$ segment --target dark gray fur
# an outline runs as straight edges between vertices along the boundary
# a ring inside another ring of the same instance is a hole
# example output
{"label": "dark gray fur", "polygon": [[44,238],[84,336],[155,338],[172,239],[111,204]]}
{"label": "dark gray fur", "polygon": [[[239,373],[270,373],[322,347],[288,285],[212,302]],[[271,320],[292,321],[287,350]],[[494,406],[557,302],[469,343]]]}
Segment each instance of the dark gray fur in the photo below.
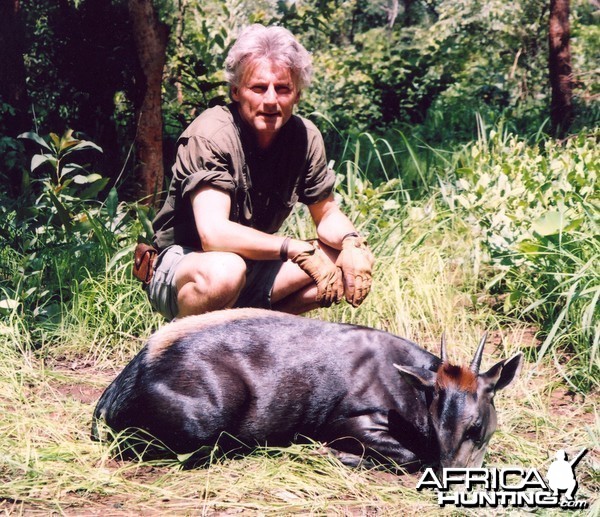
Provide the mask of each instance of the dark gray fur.
{"label": "dark gray fur", "polygon": [[187,333],[156,355],[149,355],[147,344],[104,392],[94,412],[93,438],[99,439],[97,425],[101,419],[115,432],[137,427],[159,440],[176,453],[189,453],[217,442],[225,451],[266,444],[278,446],[307,438],[325,443],[346,463],[356,465],[366,457],[381,462],[392,461],[412,471],[424,464],[439,464],[440,454],[429,411],[434,391],[397,370],[393,364],[409,366],[434,378],[442,360],[408,340],[366,327],[326,322],[294,316],[261,317],[230,321]]}

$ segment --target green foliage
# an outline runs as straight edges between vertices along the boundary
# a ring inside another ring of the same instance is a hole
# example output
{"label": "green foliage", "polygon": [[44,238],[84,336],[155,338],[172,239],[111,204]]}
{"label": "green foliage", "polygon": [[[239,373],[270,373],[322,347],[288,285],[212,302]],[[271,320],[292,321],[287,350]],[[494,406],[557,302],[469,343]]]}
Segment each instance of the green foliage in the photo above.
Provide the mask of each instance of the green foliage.
{"label": "green foliage", "polygon": [[27,94],[32,106],[31,118],[37,121],[37,127],[63,128],[76,126],[104,145],[103,140],[115,144],[110,137],[114,137],[115,93],[126,91],[131,101],[135,94],[134,76],[137,65],[130,23],[128,19],[126,2],[120,0],[108,2],[97,2],[90,0],[71,1],[59,3],[36,0],[23,0],[20,4],[27,36],[25,51],[23,56],[27,73]]}
{"label": "green foliage", "polygon": [[[313,59],[316,72],[316,79],[313,85],[303,94],[300,110],[306,113],[315,112],[325,115],[333,126],[349,130],[358,128],[367,129],[371,128],[375,122],[381,119],[381,108],[377,100],[377,93],[373,79],[365,70],[364,65],[355,51],[342,48],[333,47],[327,52],[316,54]],[[321,129],[326,132],[331,128],[321,124]]]}
{"label": "green foliage", "polygon": [[67,233],[72,231],[75,217],[74,212],[79,212],[81,203],[87,200],[92,199],[105,187],[108,181],[97,173],[90,173],[86,167],[72,161],[72,153],[93,150],[102,152],[102,149],[92,142],[73,138],[73,130],[67,130],[62,137],[51,132],[48,143],[36,133],[31,132],[21,134],[18,138],[25,138],[33,141],[41,147],[41,152],[32,157],[30,170],[32,174],[40,167],[46,166],[51,172],[40,180],[43,186],[41,195],[37,201],[38,205],[43,204],[46,208],[52,207],[53,215],[49,221],[51,225],[57,219]]}
{"label": "green foliage", "polygon": [[[339,127],[352,127],[380,129],[382,124],[397,124],[401,122],[424,122],[427,118],[429,109],[435,102],[435,111],[443,113],[444,123],[439,125],[440,131],[459,130],[473,125],[473,112],[487,110],[493,118],[510,106],[538,94],[540,90],[522,91],[521,84],[541,85],[540,74],[545,73],[545,63],[541,59],[539,41],[544,38],[544,25],[535,6],[528,2],[515,2],[508,7],[500,1],[482,3],[471,0],[463,0],[459,2],[438,2],[435,8],[436,18],[422,17],[421,23],[408,27],[397,26],[394,30],[382,27],[361,32],[352,38],[352,42],[324,48],[314,56],[319,80],[314,92],[307,94],[311,108],[326,114]],[[522,22],[515,31],[514,19],[517,15]],[[452,125],[448,124],[446,112],[453,115]]]}
{"label": "green foliage", "polygon": [[598,8],[593,6],[591,2],[577,1],[572,3],[571,30],[571,47],[574,88],[574,102],[576,118],[573,130],[577,131],[581,128],[597,126],[600,119],[600,68],[596,65],[600,60],[600,26],[598,22]]}
{"label": "green foliage", "polygon": [[230,23],[233,17],[226,3],[207,3],[193,0],[185,3],[175,20],[175,37],[171,39],[166,75],[164,98],[165,114],[165,127],[167,134],[176,139],[183,129],[201,112],[209,106],[226,102],[227,94],[223,71],[223,65],[227,50],[233,39]]}
{"label": "green foliage", "polygon": [[[550,92],[547,77],[547,2],[543,0],[513,2],[469,0],[429,2],[428,12],[402,14],[404,24],[397,23],[392,30],[382,24],[355,33],[344,24],[346,37],[334,37],[326,44],[321,41],[314,50],[316,82],[305,95],[302,108],[305,112],[315,111],[324,115],[340,128],[381,132],[388,127],[420,132],[431,143],[442,143],[447,149],[449,141],[469,141],[476,136],[473,132],[476,112],[491,122],[503,119],[515,132],[527,132],[532,125],[538,127],[547,116]],[[589,17],[579,14],[583,9],[581,2],[574,2],[573,11],[575,40],[573,57],[575,77],[581,80],[575,83],[577,125],[595,126],[598,120],[598,102],[594,92],[597,87],[597,71],[592,68],[598,57],[594,49],[596,26]],[[331,20],[341,16],[337,11],[344,9],[347,17],[357,2],[341,3],[330,15]],[[425,124],[421,130],[415,124]]]}
{"label": "green foliage", "polygon": [[86,157],[88,153],[102,151],[92,142],[75,138],[69,129],[62,137],[52,134],[46,140],[36,133],[25,133],[20,137],[34,142],[39,151],[32,159],[30,172],[24,173],[22,193],[18,201],[7,197],[0,207],[0,215],[5,222],[0,237],[2,243],[0,267],[0,311],[7,315],[15,311],[26,315],[39,325],[57,323],[72,298],[77,282],[86,277],[86,271],[98,271],[106,268],[106,259],[134,240],[130,233],[134,213],[128,205],[119,202],[116,190],[111,188],[104,202],[100,203],[95,199],[108,181],[78,162],[76,156]]}
{"label": "green foliage", "polygon": [[[449,148],[451,142],[472,140],[476,112],[492,122],[502,119],[513,132],[524,133],[532,126],[538,127],[548,115],[547,44],[548,1],[542,0],[520,0],[508,3],[501,0],[447,0],[401,3],[394,19],[386,0],[307,0],[299,1],[201,0],[162,0],[154,4],[162,21],[171,28],[163,95],[165,134],[165,165],[172,164],[174,143],[185,126],[207,106],[228,101],[222,69],[226,53],[241,28],[250,23],[280,24],[291,29],[313,54],[316,74],[313,87],[304,93],[300,111],[321,113],[344,133],[370,131],[378,136],[397,128],[410,137],[418,134],[430,144]],[[24,59],[27,70],[28,95],[39,127],[80,127],[104,148],[105,175],[111,176],[122,167],[129,177],[127,154],[135,133],[134,105],[138,89],[134,83],[136,60],[125,1],[99,2],[84,0],[53,5],[37,0],[21,1],[27,37]],[[594,7],[586,0],[571,1],[575,128],[594,127],[599,119],[597,55],[598,31]],[[1,128],[0,150],[7,149],[7,161],[15,158],[13,135]],[[332,129],[324,123],[321,128],[329,133]]]}
{"label": "green foliage", "polygon": [[[173,143],[184,127],[205,107],[228,100],[222,69],[225,55],[241,27],[249,23],[278,23],[290,28],[313,53],[316,72],[314,86],[302,94],[301,111],[316,114],[338,174],[337,198],[360,229],[396,251],[417,220],[430,227],[413,241],[416,250],[440,228],[455,225],[486,253],[478,258],[483,268],[489,260],[498,275],[488,284],[497,294],[509,293],[502,310],[542,325],[545,340],[539,356],[566,349],[575,356],[569,379],[576,387],[585,387],[582,362],[595,369],[598,355],[597,304],[598,247],[597,152],[585,133],[562,144],[543,140],[544,122],[548,101],[546,70],[547,2],[540,0],[511,2],[471,0],[403,2],[392,27],[383,0],[307,0],[298,2],[189,0],[176,3],[162,0],[154,6],[172,29],[164,85],[166,140]],[[24,313],[36,324],[56,325],[71,304],[95,308],[99,320],[79,318],[83,325],[131,326],[141,332],[137,321],[120,321],[104,310],[113,305],[131,312],[132,300],[110,285],[114,274],[123,274],[135,239],[150,240],[152,212],[140,205],[123,203],[115,187],[105,194],[107,180],[87,165],[100,147],[69,132],[44,138],[32,132],[17,141],[5,126],[0,127],[1,178],[8,187],[1,195],[0,314]],[[29,0],[22,3],[30,39],[25,54],[31,101],[41,126],[63,127],[67,120],[86,121],[86,130],[98,143],[111,123],[119,127],[112,133],[133,139],[133,55],[125,2],[99,3],[86,0],[55,5]],[[572,0],[574,74],[579,123],[594,128],[598,121],[597,29],[593,8],[582,0]],[[20,171],[25,140],[38,148],[28,171]],[[480,120],[478,141],[457,152],[457,145],[477,135],[476,117]],[[94,290],[106,292],[106,305],[93,306]],[[494,133],[484,129],[482,121],[502,121]],[[89,32],[88,19],[106,20]],[[2,102],[0,112],[9,116],[13,107]]]}
{"label": "green foliage", "polygon": [[[467,216],[475,234],[479,235],[499,273],[488,285],[507,294],[504,305],[505,312],[532,319],[543,327],[545,340],[539,352],[540,359],[551,349],[565,349],[578,358],[565,375],[576,389],[589,389],[588,381],[599,376],[600,360],[598,345],[600,338],[599,300],[600,296],[600,243],[598,239],[600,210],[598,166],[600,159],[595,134],[582,134],[562,144],[549,140],[539,145],[529,145],[521,139],[500,130],[487,131],[481,127],[479,140],[465,151],[457,169],[455,184],[445,184],[442,191],[449,209]],[[580,378],[581,369],[588,374]]]}

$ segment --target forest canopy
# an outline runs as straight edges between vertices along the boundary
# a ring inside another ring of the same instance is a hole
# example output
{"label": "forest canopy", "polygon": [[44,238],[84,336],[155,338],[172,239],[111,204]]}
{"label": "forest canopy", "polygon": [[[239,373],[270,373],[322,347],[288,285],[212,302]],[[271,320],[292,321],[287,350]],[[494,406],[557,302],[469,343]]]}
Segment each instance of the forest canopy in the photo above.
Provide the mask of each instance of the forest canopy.
{"label": "forest canopy", "polygon": [[[175,141],[186,125],[206,107],[229,100],[222,70],[225,54],[241,28],[249,23],[280,24],[293,31],[314,56],[315,84],[304,94],[298,112],[313,118],[333,146],[337,135],[369,131],[384,137],[396,128],[433,145],[451,146],[476,136],[476,115],[493,124],[502,119],[516,133],[525,134],[542,129],[550,133],[549,26],[550,0],[517,0],[509,3],[499,0],[303,0],[291,1],[208,0],[112,0],[65,0],[57,1],[24,0],[5,2],[3,22],[13,28],[3,32],[3,61],[11,65],[0,78],[0,147],[6,167],[24,167],[21,143],[15,139],[20,132],[34,130],[42,135],[72,129],[104,149],[98,165],[130,200],[152,194],[152,184],[144,185],[144,176],[163,163],[167,174],[153,178],[159,191],[166,186]],[[571,84],[573,91],[573,111],[568,130],[594,126],[598,119],[598,6],[591,0],[570,1]],[[14,190],[17,186],[14,173],[11,183]]]}

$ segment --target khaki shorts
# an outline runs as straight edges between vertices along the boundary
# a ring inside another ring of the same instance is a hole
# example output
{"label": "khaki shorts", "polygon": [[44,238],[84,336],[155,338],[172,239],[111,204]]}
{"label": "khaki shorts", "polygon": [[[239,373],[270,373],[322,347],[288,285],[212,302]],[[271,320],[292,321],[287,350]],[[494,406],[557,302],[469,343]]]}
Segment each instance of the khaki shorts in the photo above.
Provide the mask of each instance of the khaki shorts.
{"label": "khaki shorts", "polygon": [[[167,319],[171,320],[175,318],[178,312],[177,299],[177,288],[174,281],[175,273],[180,262],[186,255],[198,251],[191,248],[174,245],[163,250],[157,258],[153,277],[150,283],[146,288],[147,295],[153,308]],[[234,307],[251,307],[271,309],[271,297],[274,281],[283,263],[279,260],[267,261],[261,261],[245,260],[247,268],[246,275],[246,283]]]}

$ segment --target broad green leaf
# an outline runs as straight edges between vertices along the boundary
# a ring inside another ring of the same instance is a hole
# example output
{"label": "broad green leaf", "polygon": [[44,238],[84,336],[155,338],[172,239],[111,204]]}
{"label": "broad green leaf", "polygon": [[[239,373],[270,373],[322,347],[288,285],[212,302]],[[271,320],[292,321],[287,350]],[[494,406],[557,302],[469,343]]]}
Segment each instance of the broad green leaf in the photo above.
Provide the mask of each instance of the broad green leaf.
{"label": "broad green leaf", "polygon": [[106,209],[109,216],[112,220],[116,216],[118,203],[118,195],[117,191],[115,187],[112,187],[107,197],[106,202]]}
{"label": "broad green leaf", "polygon": [[572,221],[567,225],[564,227],[563,232],[565,233],[570,232],[577,229],[581,226],[585,219],[583,218],[579,218]]}
{"label": "broad green leaf", "polygon": [[96,173],[94,173],[86,176],[82,175],[77,175],[73,177],[73,181],[77,184],[87,184],[95,182],[103,178],[102,177],[101,175]]}
{"label": "broad green leaf", "polygon": [[219,34],[215,34],[213,38],[214,43],[220,47],[220,48],[224,48],[225,46],[224,37]]}
{"label": "broad green leaf", "polygon": [[61,178],[70,173],[77,170],[81,170],[84,171],[85,169],[79,165],[74,163],[70,163],[61,168]]}
{"label": "broad green leaf", "polygon": [[106,186],[109,181],[109,178],[98,178],[79,194],[80,199],[90,199],[95,198],[100,191]]}
{"label": "broad green leaf", "polygon": [[18,300],[7,298],[3,298],[5,299],[0,300],[0,312],[5,313],[5,314],[10,312],[18,308],[19,304]]}
{"label": "broad green leaf", "polygon": [[53,151],[52,150],[45,140],[43,140],[37,133],[31,132],[26,132],[21,134],[16,138],[24,139],[28,139],[32,140],[43,147],[49,151]]}
{"label": "broad green leaf", "polygon": [[540,252],[539,251],[542,249],[540,245],[530,240],[526,240],[519,243],[518,242],[517,249],[520,251],[527,254]]}
{"label": "broad green leaf", "polygon": [[42,154],[37,154],[32,157],[31,163],[30,170],[33,171],[46,162],[50,163],[54,167],[56,167],[57,162],[56,158],[50,155]]}
{"label": "broad green leaf", "polygon": [[38,307],[32,312],[36,318],[40,318],[48,320],[55,318],[61,314],[61,305],[58,303],[52,303],[42,307]]}
{"label": "broad green leaf", "polygon": [[532,227],[533,231],[540,235],[545,236],[554,235],[562,231],[565,227],[567,222],[562,214],[556,211],[549,211],[534,221],[533,220]]}
{"label": "broad green leaf", "polygon": [[25,291],[24,296],[24,298],[27,298],[35,293],[39,289],[36,287],[32,287]]}
{"label": "broad green leaf", "polygon": [[72,223],[70,215],[66,208],[56,196],[52,190],[49,190],[48,193],[51,200],[57,211],[60,220],[66,230],[70,232],[72,229]]}
{"label": "broad green leaf", "polygon": [[90,141],[81,141],[75,146],[70,149],[69,149],[68,153],[64,153],[67,154],[75,151],[86,150],[95,150],[101,153],[103,152],[102,148],[100,147],[96,144]]}
{"label": "broad green leaf", "polygon": [[154,230],[153,229],[152,224],[146,212],[146,208],[140,205],[136,205],[136,211],[143,228],[144,228],[145,236],[150,240],[154,234]]}
{"label": "broad green leaf", "polygon": [[135,248],[134,244],[118,251],[111,259],[108,264],[107,269],[109,270],[116,266],[121,260],[125,257],[129,258],[133,253]]}

